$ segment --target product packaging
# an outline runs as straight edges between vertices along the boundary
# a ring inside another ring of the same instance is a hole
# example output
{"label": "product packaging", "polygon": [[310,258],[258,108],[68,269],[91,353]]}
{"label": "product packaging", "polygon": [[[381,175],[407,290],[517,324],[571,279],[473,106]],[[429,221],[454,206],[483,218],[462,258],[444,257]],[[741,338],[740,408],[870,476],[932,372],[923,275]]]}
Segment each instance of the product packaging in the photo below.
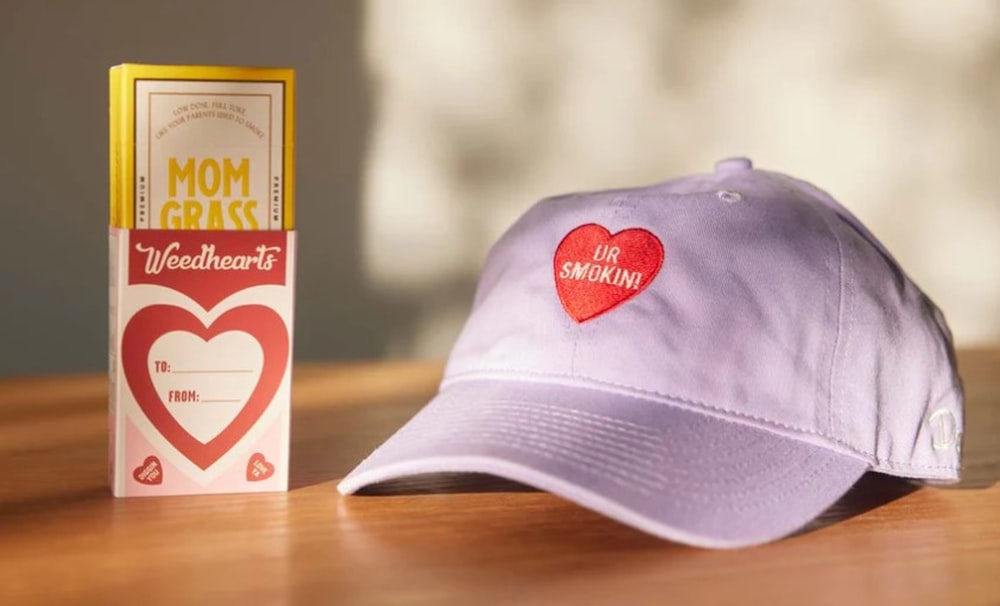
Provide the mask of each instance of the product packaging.
{"label": "product packaging", "polygon": [[211,493],[287,491],[296,235],[294,228],[294,70],[272,68],[122,64],[110,69],[109,482],[117,497]]}

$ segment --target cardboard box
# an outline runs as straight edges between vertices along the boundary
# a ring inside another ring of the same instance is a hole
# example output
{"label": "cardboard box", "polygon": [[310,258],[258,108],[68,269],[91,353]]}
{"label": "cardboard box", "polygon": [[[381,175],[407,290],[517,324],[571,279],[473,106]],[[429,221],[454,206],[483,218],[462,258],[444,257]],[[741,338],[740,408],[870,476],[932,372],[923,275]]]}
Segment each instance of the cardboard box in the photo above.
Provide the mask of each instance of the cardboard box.
{"label": "cardboard box", "polygon": [[294,199],[294,72],[288,69],[124,64],[110,70],[110,305],[109,310],[110,482],[114,496],[278,491],[287,490],[295,262]]}

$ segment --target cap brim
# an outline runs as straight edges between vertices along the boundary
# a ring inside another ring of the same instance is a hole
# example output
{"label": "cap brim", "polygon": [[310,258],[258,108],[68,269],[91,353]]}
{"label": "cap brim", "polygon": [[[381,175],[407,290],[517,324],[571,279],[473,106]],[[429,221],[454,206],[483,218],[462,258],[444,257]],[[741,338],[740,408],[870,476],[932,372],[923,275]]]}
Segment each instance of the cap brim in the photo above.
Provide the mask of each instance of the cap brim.
{"label": "cap brim", "polygon": [[660,402],[619,393],[574,386],[500,380],[472,380],[454,383],[442,390],[430,403],[340,482],[338,489],[346,495],[374,483],[417,474],[441,472],[475,472],[495,475],[548,491],[628,525],[666,539],[702,547],[721,548],[745,547],[778,539],[799,530],[839,499],[869,468],[865,460],[775,432]]}

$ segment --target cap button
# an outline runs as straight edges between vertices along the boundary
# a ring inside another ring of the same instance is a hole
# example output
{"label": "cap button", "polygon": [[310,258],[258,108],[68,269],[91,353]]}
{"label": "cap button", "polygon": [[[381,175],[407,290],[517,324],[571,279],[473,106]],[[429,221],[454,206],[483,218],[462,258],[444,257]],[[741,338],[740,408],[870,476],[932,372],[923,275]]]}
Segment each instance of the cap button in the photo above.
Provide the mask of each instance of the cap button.
{"label": "cap button", "polygon": [[745,157],[734,157],[720,160],[715,165],[715,170],[717,173],[726,172],[732,172],[752,170],[753,166],[751,160]]}

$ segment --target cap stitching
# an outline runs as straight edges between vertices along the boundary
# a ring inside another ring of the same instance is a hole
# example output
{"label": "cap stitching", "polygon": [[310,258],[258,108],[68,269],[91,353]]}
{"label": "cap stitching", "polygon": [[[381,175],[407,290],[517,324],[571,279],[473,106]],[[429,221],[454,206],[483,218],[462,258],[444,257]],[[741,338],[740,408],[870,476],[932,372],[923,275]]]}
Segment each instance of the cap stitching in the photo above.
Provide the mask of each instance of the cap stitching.
{"label": "cap stitching", "polygon": [[[575,428],[571,425],[564,423],[549,422],[536,415],[531,421],[531,426],[518,425],[515,419],[501,415],[484,414],[482,418],[472,421],[444,420],[441,425],[434,428],[436,433],[444,432],[444,427],[460,429],[464,426],[475,427],[475,423],[488,422],[490,428],[504,426],[512,429],[523,430],[525,434],[535,433],[534,426],[543,427],[550,431],[549,436],[557,440],[561,440],[574,444],[580,444],[572,439],[572,435],[560,435],[558,434]],[[640,459],[636,462],[642,463],[643,456],[650,455],[642,449],[625,441],[615,441],[613,437],[595,431],[586,437],[588,441],[602,446],[601,452]],[[411,436],[416,441],[424,441],[427,436]],[[658,460],[666,462],[662,457],[653,457]]]}
{"label": "cap stitching", "polygon": [[493,435],[499,435],[503,437],[503,445],[545,457],[591,473],[597,473],[597,469],[603,469],[605,473],[599,474],[620,485],[640,492],[647,495],[651,494],[649,488],[657,488],[656,484],[649,479],[641,477],[630,472],[606,465],[600,461],[590,461],[591,465],[586,465],[574,457],[558,457],[553,454],[565,451],[564,447],[537,444],[531,441],[520,438],[518,434],[508,431],[499,431],[493,432],[486,430],[463,433],[454,439],[472,442],[474,437],[481,437]]}
{"label": "cap stitching", "polygon": [[[626,455],[642,455],[647,454],[640,448],[625,441],[632,437],[628,434],[616,433],[605,424],[601,424],[595,421],[589,423],[600,426],[592,429],[593,433],[589,436],[595,443],[604,443],[611,449],[615,449]],[[433,429],[434,433],[441,433],[443,424],[449,427],[472,426],[476,423],[488,421],[491,425],[498,424],[509,424],[513,422],[510,415],[503,415],[502,408],[498,407],[491,410],[485,408],[482,415],[475,419],[457,420],[448,415],[436,415],[436,424]],[[530,424],[535,425],[543,425],[555,431],[559,431],[577,428],[561,419],[547,419],[543,421],[541,415],[532,415]],[[403,434],[403,444],[412,441],[425,441],[428,437],[424,435],[411,435],[412,431]],[[642,444],[655,448],[656,444],[645,442]],[[524,426],[526,432],[531,431],[530,427]],[[603,434],[600,430],[606,430]],[[616,436],[619,440],[615,441]]]}
{"label": "cap stitching", "polygon": [[[434,421],[427,420],[426,415],[423,422],[432,423],[433,433],[445,433],[443,426],[460,428],[462,424],[475,428],[474,423],[487,422],[494,426],[503,425],[530,433],[534,426],[545,426],[553,430],[551,437],[575,444],[572,435],[559,436],[556,431],[574,430],[579,427],[567,422],[568,418],[597,427],[591,439],[607,446],[606,450],[618,451],[624,454],[642,457],[650,454],[629,443],[613,441],[616,437],[625,440],[635,437],[644,438],[639,432],[629,431],[606,422],[617,420],[573,409],[574,415],[552,406],[525,401],[509,400],[491,400],[476,409],[477,417],[461,420],[452,415],[448,405],[453,403],[444,402],[445,406],[436,407],[430,416]],[[414,442],[424,442],[428,438],[412,426],[395,439],[397,445],[407,445]],[[662,434],[652,432],[643,443],[655,448],[668,442]],[[724,458],[703,456],[696,459],[685,459],[703,464],[719,463]],[[522,425],[514,423],[522,419],[513,416],[526,409],[535,413],[524,416],[531,419],[530,424]],[[669,464],[669,458],[657,456],[658,461]],[[513,414],[503,414],[508,410]],[[735,468],[744,468],[744,464]]]}
{"label": "cap stitching", "polygon": [[[612,418],[606,418],[575,409],[570,409],[574,414],[569,414],[553,406],[528,401],[508,400],[492,400],[486,405],[502,404],[502,407],[493,407],[494,410],[506,408],[524,411],[535,411],[534,418],[539,419],[532,422],[538,423],[549,424],[556,427],[574,429],[575,426],[563,420],[565,418],[587,423],[609,430],[612,435],[617,431],[619,436],[627,436],[634,432],[626,432],[621,428],[615,427],[606,421],[618,421]],[[696,459],[686,458],[686,462],[713,463],[725,460],[721,457],[702,457]],[[662,433],[653,433],[646,443],[665,444],[669,441]],[[579,418],[583,416],[589,416],[594,418],[590,419]],[[641,454],[638,450],[632,449],[629,451]],[[543,413],[538,410],[541,409],[547,411]]]}
{"label": "cap stitching", "polygon": [[654,396],[679,402],[712,411],[725,413],[776,427],[825,438],[843,447],[850,452],[871,458],[878,464],[887,463],[906,466],[912,469],[941,469],[956,470],[955,466],[927,466],[889,459],[881,459],[874,454],[857,447],[850,443],[825,433],[775,421],[722,407],[709,405],[703,402],[654,390],[645,389],[588,376],[566,373],[497,368],[484,368],[474,371],[468,371],[454,374],[443,381],[442,386],[458,380],[474,378],[478,375],[492,373],[512,375],[516,374],[540,377],[560,377],[578,380],[585,380],[601,385],[619,388],[650,396]]}
{"label": "cap stitching", "polygon": [[[459,436],[458,440],[469,441],[475,436],[482,437],[498,436],[503,438],[502,445],[525,450],[577,468],[590,473],[605,472],[598,474],[621,485],[650,495],[649,489],[661,490],[673,485],[700,487],[718,485],[705,482],[693,482],[685,480],[671,481],[671,478],[657,474],[655,468],[628,470],[616,465],[616,461],[605,456],[590,455],[586,464],[580,452],[565,444],[542,442],[510,429],[484,429],[467,431]],[[743,496],[761,492],[764,487],[759,486],[735,491],[726,491],[725,496]],[[804,479],[804,483],[833,463],[833,458]],[[759,470],[764,472],[781,467],[782,462],[777,460]],[[708,503],[713,502],[715,498],[686,495],[700,502]],[[625,481],[637,483],[641,486],[630,484]]]}
{"label": "cap stitching", "polygon": [[[641,388],[604,379],[595,378],[587,375],[556,372],[543,372],[524,369],[482,368],[475,371],[469,371],[455,374],[448,378],[445,383],[452,381],[458,378],[484,373],[520,374],[541,377],[561,377],[589,381],[594,383],[633,391],[643,395],[660,397],[718,412],[724,412],[778,427],[826,437],[834,441],[838,440],[821,432],[775,421],[743,412],[717,406],[710,405],[700,401],[676,395],[649,389]],[[858,451],[862,454],[871,455],[871,453]]]}
{"label": "cap stitching", "polygon": [[894,469],[896,468],[917,469],[940,470],[944,470],[957,471],[961,470],[961,466],[947,465],[925,465],[915,464],[903,461],[899,461],[888,459],[881,460],[877,459],[878,463],[877,467],[884,465]]}
{"label": "cap stitching", "polygon": [[[492,433],[502,435],[505,444],[511,441],[559,452],[581,465],[598,464],[631,479],[638,479],[631,476],[642,476],[645,484],[653,488],[662,489],[670,485],[669,478],[664,477],[658,468],[641,459],[628,461],[613,457],[611,453],[593,450],[589,451],[582,450],[587,444],[561,436],[537,432],[523,433],[518,425],[508,422],[499,422],[487,429],[472,430],[466,435],[488,436]],[[685,480],[686,484],[707,486],[712,484],[704,482],[689,482]],[[626,470],[620,465],[625,462],[632,463],[632,467]]]}
{"label": "cap stitching", "polygon": [[[554,420],[572,419],[583,424],[593,425],[607,429],[611,432],[621,436],[633,437],[647,443],[662,442],[662,435],[645,427],[630,423],[623,426],[616,424],[617,420],[574,409],[569,413],[558,407],[528,401],[514,400],[491,400],[483,406],[488,406],[493,410],[501,410],[505,408],[538,413],[542,411]],[[643,430],[639,432],[636,427]]]}
{"label": "cap stitching", "polygon": [[[655,484],[617,467],[600,464],[588,466],[575,459],[567,459],[555,454],[566,450],[562,448],[552,448],[548,445],[521,439],[510,432],[500,432],[510,439],[505,442],[506,446],[550,459],[605,478],[619,485],[647,496],[651,495],[651,489],[667,487],[663,483]],[[721,507],[717,505],[717,497],[706,497],[689,493],[683,493],[688,500],[672,499],[671,505],[690,510],[692,509],[720,511],[752,511],[779,501],[808,485],[813,479],[826,471],[835,461],[831,459],[815,469],[799,481],[791,485],[788,489],[762,500],[741,506],[737,505]],[[725,492],[723,496],[730,497],[742,497],[761,490],[746,490]],[[490,436],[490,431],[478,432],[482,436]],[[678,482],[673,485],[689,485],[685,482]],[[705,507],[709,504],[716,504],[716,507]]]}
{"label": "cap stitching", "polygon": [[[652,457],[665,464],[669,464],[672,460],[659,453],[649,453],[631,444],[613,441],[614,431],[611,435],[596,433],[587,437],[595,442],[606,446],[606,450],[618,451],[628,455],[635,455],[639,457]],[[534,415],[525,415],[532,419],[531,423],[536,426],[546,427],[555,430],[573,430],[578,427],[560,418],[554,416],[559,412],[540,413],[536,408]],[[532,406],[525,406],[515,401],[491,401],[490,404],[504,404],[487,410],[502,411],[505,407],[516,411],[531,410]],[[513,424],[518,418],[507,416],[506,419],[501,411],[500,414],[490,415],[491,422],[501,424],[515,428],[521,427]],[[709,464],[718,463],[727,459],[720,457],[712,457],[702,456],[698,458],[685,457],[685,461],[689,463]],[[743,461],[742,464],[730,465],[729,469],[744,469],[751,466],[750,461]],[[608,424],[597,420],[588,420],[590,424],[595,425],[603,429],[611,429]],[[669,442],[661,435],[656,435],[654,442],[665,445]],[[562,412],[561,417],[576,418]],[[649,444],[655,448],[657,444]]]}
{"label": "cap stitching", "polygon": [[[641,425],[576,409],[568,409],[526,400],[493,400],[483,403],[483,410],[501,411],[505,408],[515,410],[535,412],[534,417],[543,419],[558,427],[575,428],[562,419],[568,419],[605,429],[611,436],[632,437],[652,446],[665,443],[666,437],[661,433],[652,431],[646,426]],[[708,463],[724,460],[721,458],[701,457],[696,461]],[[447,417],[444,413],[433,415],[438,418]],[[572,411],[571,415],[566,411]]]}
{"label": "cap stitching", "polygon": [[[463,430],[461,422],[453,421],[447,422],[447,415],[436,414],[435,417],[445,417],[445,424],[436,425],[437,433],[447,433],[450,440],[460,440],[467,441],[471,435],[488,436],[492,433],[508,436],[504,443],[509,445],[512,441],[519,441],[525,444],[537,444],[528,437],[540,433],[528,430],[509,419],[491,419],[494,428],[482,429],[471,428]],[[627,479],[655,487],[664,487],[663,481],[654,481],[620,469],[614,464],[617,460],[609,457],[609,453],[598,451],[572,450],[586,445],[567,435],[544,434],[554,442],[560,442],[551,449],[557,451],[563,451],[574,459],[565,461],[584,470],[593,471],[578,460],[587,459],[609,465],[609,470]],[[415,443],[425,443],[428,435],[422,435],[410,426],[409,431],[404,431],[392,440],[397,448],[405,448]],[[630,444],[624,443],[609,444],[605,441],[604,443],[618,448],[626,456],[644,454]],[[896,462],[899,466],[915,468],[955,470],[948,466],[919,466],[909,465],[904,462]],[[653,466],[636,470],[657,480],[662,480]],[[756,471],[769,471],[781,465],[777,462]],[[702,463],[712,463],[722,459],[702,458],[697,460]],[[552,423],[556,427],[570,429],[569,425]],[[663,457],[656,458],[668,465],[668,460]],[[694,484],[707,486],[711,483],[698,482]],[[607,427],[605,423],[594,421],[595,424]],[[742,469],[747,465],[740,465],[735,468]],[[495,429],[501,426],[508,429]],[[641,466],[643,461],[637,461]]]}
{"label": "cap stitching", "polygon": [[[532,432],[532,434],[521,434],[515,431],[513,433],[522,443],[539,445],[548,443],[542,442],[537,442],[537,438],[551,439],[555,442],[561,442],[560,447],[568,454],[578,453],[581,460],[588,456],[593,459],[605,463],[608,467],[623,473],[642,473],[646,475],[652,480],[651,485],[657,488],[665,488],[670,485],[680,483],[672,478],[663,475],[657,467],[644,464],[644,460],[637,461],[638,467],[632,471],[623,470],[620,465],[623,461],[612,458],[606,453],[600,452],[579,451],[574,449],[587,445],[585,443],[575,442],[569,439],[551,434],[544,434],[540,432]],[[754,471],[763,473],[786,466],[784,460],[778,459],[763,467],[757,467]],[[718,482],[710,482],[687,480],[683,480],[684,485],[701,487],[720,486]],[[519,430],[519,427],[508,422],[501,426],[509,429],[500,431],[506,435],[511,435],[511,430]],[[760,490],[752,488],[748,488],[737,492],[727,494],[751,494]],[[739,465],[730,469],[741,470],[746,469],[746,465]],[[668,464],[664,467],[674,468]]]}

